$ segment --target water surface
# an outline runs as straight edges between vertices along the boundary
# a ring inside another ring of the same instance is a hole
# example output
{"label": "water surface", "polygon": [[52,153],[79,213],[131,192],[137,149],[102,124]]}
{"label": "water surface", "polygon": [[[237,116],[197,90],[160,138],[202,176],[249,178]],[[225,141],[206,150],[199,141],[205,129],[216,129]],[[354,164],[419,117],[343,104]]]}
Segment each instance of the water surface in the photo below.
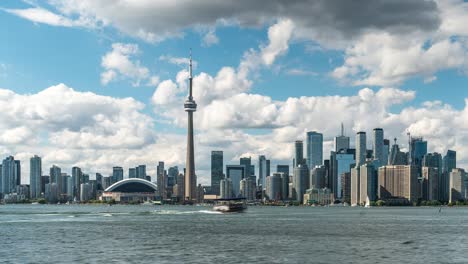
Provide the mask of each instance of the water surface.
{"label": "water surface", "polygon": [[299,207],[251,207],[244,213],[222,214],[211,211],[209,207],[185,206],[153,206],[51,205],[0,205],[0,262],[9,263],[468,263],[468,208],[443,208],[439,214],[439,208],[361,208],[337,207],[321,208]]}

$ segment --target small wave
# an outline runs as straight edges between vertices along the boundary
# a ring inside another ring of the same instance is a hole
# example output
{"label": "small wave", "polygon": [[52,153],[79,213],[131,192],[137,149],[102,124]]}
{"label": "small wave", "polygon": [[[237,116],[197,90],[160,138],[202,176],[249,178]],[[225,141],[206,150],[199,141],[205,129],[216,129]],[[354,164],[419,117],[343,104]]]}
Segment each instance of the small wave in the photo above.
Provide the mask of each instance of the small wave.
{"label": "small wave", "polygon": [[209,214],[223,214],[222,212],[209,210],[201,210],[197,212],[200,212],[198,213]]}
{"label": "small wave", "polygon": [[101,216],[108,217],[112,217],[113,215],[109,213],[105,213],[100,215],[103,215]]}

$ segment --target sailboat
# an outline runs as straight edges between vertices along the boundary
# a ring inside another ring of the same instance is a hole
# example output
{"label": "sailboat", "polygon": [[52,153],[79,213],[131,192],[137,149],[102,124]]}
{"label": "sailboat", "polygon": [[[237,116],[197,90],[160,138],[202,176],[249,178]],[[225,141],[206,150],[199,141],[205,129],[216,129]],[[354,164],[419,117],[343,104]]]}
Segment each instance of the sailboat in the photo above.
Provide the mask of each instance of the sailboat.
{"label": "sailboat", "polygon": [[365,206],[365,208],[370,208],[371,207],[370,204],[370,200],[368,196],[367,195]]}

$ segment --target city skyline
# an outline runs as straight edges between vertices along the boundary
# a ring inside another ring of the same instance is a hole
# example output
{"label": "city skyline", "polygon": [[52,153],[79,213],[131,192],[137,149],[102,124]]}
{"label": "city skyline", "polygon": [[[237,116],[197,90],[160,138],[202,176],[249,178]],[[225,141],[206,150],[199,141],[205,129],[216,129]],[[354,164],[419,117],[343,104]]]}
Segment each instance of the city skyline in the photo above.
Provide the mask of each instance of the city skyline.
{"label": "city skyline", "polygon": [[[195,134],[195,161],[199,183],[210,183],[210,156],[212,150],[224,150],[224,164],[234,164],[241,157],[251,157],[258,170],[257,155],[265,155],[273,167],[279,164],[290,164],[294,152],[293,141],[302,140],[307,150],[306,132],[313,131],[323,134],[323,158],[332,150],[334,136],[339,135],[342,121],[353,146],[355,132],[367,131],[367,148],[372,144],[371,137],[373,128],[383,128],[387,139],[397,138],[401,148],[407,150],[407,132],[428,139],[430,150],[445,154],[448,149],[456,150],[460,167],[468,167],[468,154],[464,150],[468,144],[467,124],[468,116],[466,83],[467,47],[463,40],[468,34],[464,28],[464,11],[468,10],[468,4],[462,1],[409,3],[398,3],[392,8],[378,1],[365,10],[356,10],[349,6],[319,3],[306,9],[309,13],[293,12],[278,2],[265,9],[253,4],[239,4],[238,10],[226,12],[225,7],[214,3],[210,18],[205,21],[205,14],[189,4],[170,9],[151,3],[143,8],[132,4],[127,7],[131,14],[125,18],[106,13],[95,1],[85,2],[86,12],[74,2],[39,3],[28,1],[6,1],[0,3],[0,31],[9,42],[0,44],[1,127],[0,150],[1,158],[11,155],[22,162],[22,182],[29,182],[29,158],[36,154],[42,158],[43,168],[49,168],[54,164],[68,171],[76,165],[91,174],[98,172],[109,176],[116,165],[129,169],[145,163],[149,174],[154,175],[158,161],[163,160],[172,166],[185,167],[187,117],[180,105],[186,100],[188,80],[188,51],[191,46],[195,55],[194,96],[200,105],[194,118]],[[147,17],[162,10],[169,14],[191,12],[193,21],[188,22],[176,15],[170,26],[156,17],[148,22]],[[309,14],[327,14],[343,23],[334,23]],[[400,13],[403,9],[411,20],[403,21],[407,26],[402,29]],[[251,10],[269,18],[264,20],[250,14]],[[368,23],[356,21],[356,17],[371,17]],[[343,10],[354,10],[352,17],[344,15]],[[321,32],[333,32],[332,36],[319,34]],[[298,9],[305,3],[298,1]]]}

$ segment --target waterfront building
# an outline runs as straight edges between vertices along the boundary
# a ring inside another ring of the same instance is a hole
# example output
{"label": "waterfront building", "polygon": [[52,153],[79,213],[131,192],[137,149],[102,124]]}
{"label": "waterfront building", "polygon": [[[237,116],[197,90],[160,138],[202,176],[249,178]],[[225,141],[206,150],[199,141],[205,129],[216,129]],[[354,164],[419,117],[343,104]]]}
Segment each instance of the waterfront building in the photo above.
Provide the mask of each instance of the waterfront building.
{"label": "waterfront building", "polygon": [[341,184],[341,175],[347,172],[351,172],[351,166],[356,163],[355,158],[354,150],[349,149],[345,151],[343,149],[338,153],[332,152],[330,159],[331,161],[330,167],[331,166],[330,170],[331,174],[328,178],[328,186],[332,191],[335,195],[337,199],[341,199],[343,194],[343,188]]}
{"label": "waterfront building", "polygon": [[282,200],[281,187],[281,178],[279,174],[278,173],[274,173],[273,175],[267,177],[266,195],[268,200],[273,201],[277,201]]}
{"label": "waterfront building", "polygon": [[232,189],[234,197],[236,197],[240,196],[240,181],[245,178],[246,178],[246,167],[243,165],[226,165],[226,177],[232,180]]}
{"label": "waterfront building", "polygon": [[74,188],[73,195],[75,200],[79,201],[81,191],[80,189],[83,182],[83,174],[81,168],[77,167],[73,167],[72,170],[72,178],[74,182]]}
{"label": "waterfront building", "polygon": [[290,179],[289,175],[282,172],[278,172],[280,173],[276,173],[280,176],[281,180],[281,192],[282,198],[283,200],[287,200],[289,197],[289,177]]}
{"label": "waterfront building", "polygon": [[456,156],[456,151],[450,150],[449,149],[443,159],[443,165],[440,183],[439,190],[439,199],[445,202],[449,201],[450,185],[450,173],[451,173],[453,169],[457,168]]}
{"label": "waterfront building", "polygon": [[307,189],[304,195],[303,204],[308,204],[329,205],[334,203],[334,195],[331,191],[330,189],[326,188],[316,189],[318,188]]}
{"label": "waterfront building", "polygon": [[411,165],[417,166],[419,168],[423,167],[422,166],[422,160],[425,154],[427,154],[427,141],[424,141],[422,137],[410,137],[410,142],[409,146],[410,146],[408,158],[408,164]]}
{"label": "waterfront building", "polygon": [[422,169],[422,186],[421,197],[423,200],[430,201],[434,201],[439,200],[439,175],[440,177],[439,168],[430,166],[432,167],[423,166]]}
{"label": "waterfront building", "polygon": [[327,168],[323,165],[319,166],[317,166],[312,169],[311,168],[310,177],[310,188],[313,189],[322,189],[326,187]]}
{"label": "waterfront building", "polygon": [[21,184],[19,179],[21,176],[20,164],[19,161],[15,160],[13,156],[8,156],[3,160],[2,165],[2,171],[0,179],[0,192],[4,195],[16,192],[17,186]]}
{"label": "waterfront building", "polygon": [[90,183],[82,183],[80,187],[80,201],[82,202],[86,202],[90,200],[91,200],[92,194],[92,187]]}
{"label": "waterfront building", "polygon": [[375,162],[369,163],[371,162],[361,165],[359,173],[360,177],[359,182],[359,199],[358,204],[367,204],[368,200],[370,202],[377,201],[377,170],[379,162],[377,159]]}
{"label": "waterfront building", "polygon": [[358,132],[356,135],[356,166],[358,167],[366,162],[366,155],[367,151],[366,146],[366,133],[364,132]]}
{"label": "waterfront building", "polygon": [[41,193],[44,193],[45,195],[45,185],[50,183],[50,177],[48,175],[44,175],[42,176],[41,177]]}
{"label": "waterfront building", "polygon": [[16,199],[17,201],[21,201],[26,200],[30,198],[29,193],[30,195],[30,186],[25,184],[22,184],[17,186],[16,195]]}
{"label": "waterfront building", "polygon": [[393,145],[389,156],[388,165],[407,165],[407,160],[406,155],[405,153],[400,151],[399,145],[397,144],[397,140],[395,137],[394,141],[394,145]]}
{"label": "waterfront building", "polygon": [[461,201],[466,199],[465,194],[465,181],[466,173],[464,169],[456,168],[451,171],[450,176],[450,184],[449,201],[450,203],[454,203],[458,201]]}
{"label": "waterfront building", "polygon": [[169,169],[167,171],[167,188],[171,190],[172,190],[177,181],[177,177],[179,173],[179,171],[178,166],[172,166],[174,167],[169,167]]}
{"label": "waterfront building", "polygon": [[136,168],[129,168],[128,177],[129,178],[137,178],[137,172]]}
{"label": "waterfront building", "polygon": [[265,156],[264,155],[260,155],[259,158],[258,166],[259,168],[259,172],[258,177],[259,175],[258,183],[259,181],[258,185],[261,185],[261,188],[264,189],[266,185],[266,177],[268,176],[267,171],[267,161]]}
{"label": "waterfront building", "polygon": [[301,164],[294,168],[294,173],[293,182],[295,193],[296,201],[300,203],[304,202],[303,201],[303,197],[306,190],[309,189],[309,170],[306,164]]}
{"label": "waterfront building", "polygon": [[378,165],[386,165],[387,161],[384,162],[384,132],[382,128],[375,128],[373,131],[373,160],[374,160],[378,161]]}
{"label": "waterfront building", "polygon": [[246,170],[245,172],[245,176],[247,177],[251,176],[255,174],[254,171],[251,171],[252,167],[251,161],[251,157],[241,157],[240,160],[240,165],[244,165]]}
{"label": "waterfront building", "polygon": [[335,152],[339,152],[342,150],[346,151],[346,150],[350,148],[350,138],[344,135],[344,127],[342,122],[341,127],[341,134],[340,136],[336,136],[334,139]]}
{"label": "waterfront building", "polygon": [[389,165],[387,166],[379,167],[378,178],[378,195],[381,200],[396,198],[403,199],[409,202],[414,202],[418,200],[419,194],[418,190],[420,185],[418,181],[418,169],[416,166],[404,165],[397,165],[393,166]]}
{"label": "waterfront building", "polygon": [[323,136],[322,134],[315,131],[310,131],[312,132],[307,132],[306,149],[307,160],[307,164],[309,168],[313,168],[317,166],[323,165]]}
{"label": "waterfront building", "polygon": [[158,164],[156,171],[157,177],[156,182],[157,180],[158,192],[158,193],[161,198],[162,199],[166,199],[168,198],[166,190],[167,188],[167,177],[166,172],[164,168],[164,162],[162,161],[161,160]]}
{"label": "waterfront building", "polygon": [[53,165],[50,169],[50,182],[52,183],[56,183],[57,185],[58,191],[57,189],[59,197],[61,195],[62,187],[62,183],[61,176],[62,178],[61,168],[55,165]]}
{"label": "waterfront building", "polygon": [[66,185],[66,192],[67,200],[71,201],[73,200],[74,190],[74,185],[73,178],[71,176],[67,175],[64,179],[65,179]]}
{"label": "waterfront building", "polygon": [[[121,203],[137,202],[141,202],[151,200],[156,200],[157,192],[158,188],[155,184],[145,179],[135,178],[128,178],[113,184],[104,190],[101,199],[107,201],[114,200]],[[91,184],[87,184],[90,186],[85,188],[86,192],[82,194],[87,196],[83,198],[91,199],[92,189]]]}
{"label": "waterfront building", "polygon": [[225,178],[220,181],[220,196],[222,199],[226,199],[233,198],[233,187],[232,180],[228,178]]}
{"label": "waterfront building", "polygon": [[341,197],[342,202],[350,204],[351,202],[351,172],[346,172],[341,174],[341,178],[342,194],[342,199]]}
{"label": "waterfront building", "polygon": [[223,151],[212,151],[211,154],[211,182],[212,190],[213,194],[218,195],[220,194],[220,182],[223,177]]}
{"label": "waterfront building", "polygon": [[41,157],[40,157],[36,155],[30,158],[30,195],[31,199],[36,199],[41,197],[41,190],[42,162]]}
{"label": "waterfront building", "polygon": [[294,167],[296,167],[299,165],[305,164],[303,154],[304,156],[303,145],[303,141],[298,140],[296,141],[295,142],[295,150]]}
{"label": "waterfront building", "polygon": [[255,182],[251,177],[247,177],[247,178],[242,179],[240,183],[240,189],[241,197],[245,198],[247,201],[251,201],[255,200]]}
{"label": "waterfront building", "polygon": [[103,190],[104,190],[110,186],[111,184],[111,180],[112,176],[104,176],[102,182],[102,186]]}
{"label": "waterfront building", "polygon": [[353,168],[352,168],[350,173],[351,175],[351,201],[351,205],[355,206],[356,205],[360,205],[360,196],[361,198],[360,191],[360,167],[355,167]]}
{"label": "waterfront building", "polygon": [[57,203],[59,200],[59,192],[57,183],[48,183],[46,184],[45,185],[45,199],[46,199],[48,203]]}

